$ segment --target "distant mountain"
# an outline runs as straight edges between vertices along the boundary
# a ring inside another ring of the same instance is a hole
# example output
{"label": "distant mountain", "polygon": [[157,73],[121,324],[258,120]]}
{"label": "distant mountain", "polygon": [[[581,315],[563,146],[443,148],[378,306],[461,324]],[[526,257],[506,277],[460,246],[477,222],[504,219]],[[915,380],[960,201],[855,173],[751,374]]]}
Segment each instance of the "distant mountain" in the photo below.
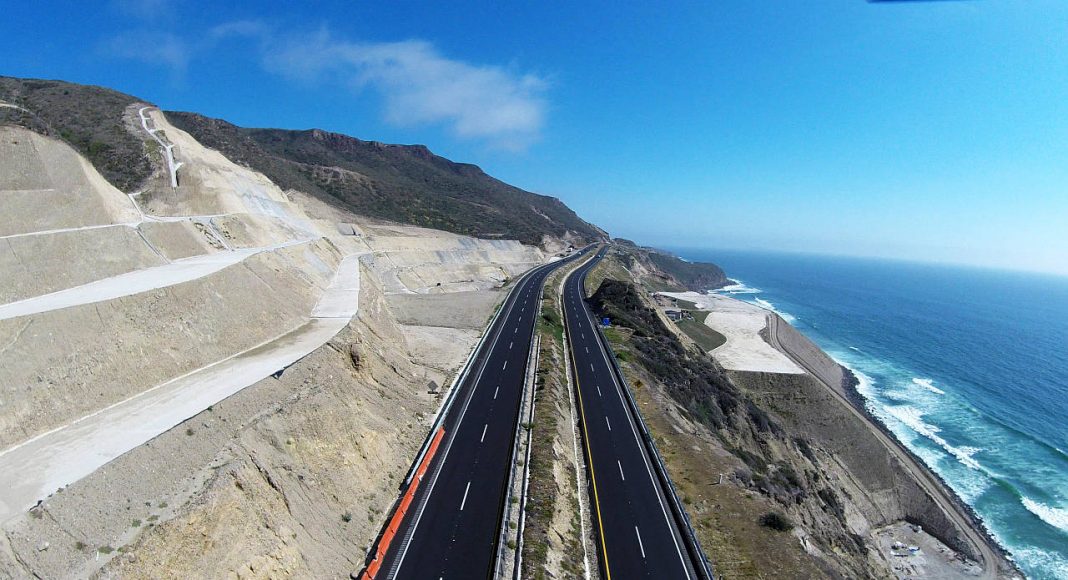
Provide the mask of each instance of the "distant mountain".
{"label": "distant mountain", "polygon": [[225,121],[191,113],[167,111],[169,121],[205,145],[219,150],[233,161],[244,164],[262,173],[284,189],[297,189],[362,215],[486,238],[519,239],[522,243],[541,245],[544,235],[580,243],[607,238],[603,231],[583,220],[557,198],[532,193],[507,184],[488,175],[475,165],[456,163],[434,154],[423,145],[389,145],[316,129],[308,130],[253,129],[239,127]]}

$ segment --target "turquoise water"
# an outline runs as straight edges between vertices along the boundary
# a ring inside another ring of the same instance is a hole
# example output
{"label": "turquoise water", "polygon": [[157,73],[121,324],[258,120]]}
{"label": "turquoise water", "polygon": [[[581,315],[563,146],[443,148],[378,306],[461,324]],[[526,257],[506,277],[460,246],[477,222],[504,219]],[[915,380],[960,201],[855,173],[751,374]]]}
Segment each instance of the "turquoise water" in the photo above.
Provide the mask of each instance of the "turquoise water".
{"label": "turquoise water", "polygon": [[674,249],[684,259],[717,262],[736,283],[722,292],[777,311],[860,377],[860,389],[872,412],[976,510],[985,524],[1031,579],[1068,578],[1068,278],[899,262],[793,255]]}

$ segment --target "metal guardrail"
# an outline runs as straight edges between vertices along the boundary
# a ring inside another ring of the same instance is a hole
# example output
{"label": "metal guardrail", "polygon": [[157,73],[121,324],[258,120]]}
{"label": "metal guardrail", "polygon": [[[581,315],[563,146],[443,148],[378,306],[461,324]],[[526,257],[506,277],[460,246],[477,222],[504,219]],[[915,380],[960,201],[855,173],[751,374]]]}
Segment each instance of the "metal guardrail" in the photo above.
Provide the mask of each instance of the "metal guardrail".
{"label": "metal guardrail", "polygon": [[[595,322],[598,337],[610,360],[613,373],[623,388],[628,407],[641,432],[643,442],[647,450],[654,459],[654,465],[657,476],[663,487],[668,493],[669,504],[676,521],[684,531],[684,540],[689,554],[699,576],[706,580],[714,580],[715,577],[710,563],[702,550],[691,522],[679,499],[677,490],[669,476],[662,457],[631,393],[630,387],[619,365],[601,326]],[[582,275],[580,282],[584,287],[587,272]],[[588,304],[583,300],[583,308],[589,309]]]}

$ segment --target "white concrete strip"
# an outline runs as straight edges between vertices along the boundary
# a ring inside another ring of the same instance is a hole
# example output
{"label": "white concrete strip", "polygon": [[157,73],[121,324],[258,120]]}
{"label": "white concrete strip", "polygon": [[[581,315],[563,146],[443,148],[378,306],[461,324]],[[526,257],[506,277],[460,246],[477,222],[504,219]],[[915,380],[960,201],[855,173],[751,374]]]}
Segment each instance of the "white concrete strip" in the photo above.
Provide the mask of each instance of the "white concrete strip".
{"label": "white concrete strip", "polygon": [[496,400],[499,390],[499,386],[497,386],[494,392],[493,399]]}
{"label": "white concrete strip", "polygon": [[512,341],[510,341],[509,346],[509,350],[511,350],[513,348],[514,342]]}
{"label": "white concrete strip", "polygon": [[599,386],[599,384],[596,388],[599,396],[602,396],[601,390]]}
{"label": "white concrete strip", "polygon": [[508,361],[505,361],[502,367],[502,370],[505,370],[507,367]]}
{"label": "white concrete strip", "polygon": [[637,537],[640,549],[643,559],[647,557],[644,551],[644,548],[640,534],[640,532],[637,526],[635,526],[635,530]]}
{"label": "white concrete strip", "polygon": [[460,511],[463,511],[464,508],[466,503],[466,499],[470,488],[471,482],[469,481],[465,489],[465,491],[460,508]]}
{"label": "white concrete strip", "polygon": [[67,228],[63,228],[47,230],[43,230],[0,236],[0,239],[16,238],[38,236],[57,234],[75,231],[81,231],[120,227],[128,227],[135,228],[142,222],[125,222],[127,223],[109,224],[104,224]]}
{"label": "white concrete strip", "polygon": [[242,261],[258,250],[239,250],[232,252],[221,252],[198,256],[102,279],[79,286],[10,303],[0,306],[0,320],[92,303],[101,302],[194,280],[211,274]]}
{"label": "white concrete strip", "polygon": [[349,321],[344,318],[313,320],[280,337],[230,358],[163,384],[0,453],[0,522],[5,522],[60,488],[77,481],[114,459],[172,428],[192,416],[304,357],[335,336]]}
{"label": "white concrete strip", "polygon": [[482,434],[480,438],[480,443],[483,442],[484,442],[484,438],[487,430],[488,428],[488,423],[484,425],[484,428]]}
{"label": "white concrete strip", "polygon": [[359,255],[351,255],[342,260],[330,285],[323,294],[311,315],[316,318],[341,318],[350,319],[357,313],[360,284],[360,270]]}
{"label": "white concrete strip", "polygon": [[177,176],[177,170],[183,163],[176,163],[174,158],[173,151],[174,145],[166,142],[159,138],[156,134],[156,130],[154,122],[151,130],[147,123],[149,119],[144,112],[151,107],[142,107],[139,111],[142,127],[164,150],[168,166],[170,177],[171,187],[176,189],[178,187]]}
{"label": "white concrete strip", "polygon": [[610,422],[607,416],[605,416],[605,419],[608,430],[610,431],[612,430]]}
{"label": "white concrete strip", "polygon": [[78,286],[18,301],[0,305],[0,320],[88,304],[102,302],[187,282],[207,276],[240,262],[255,254],[298,244],[306,243],[310,240],[299,240],[265,248],[243,249],[196,256],[178,260],[159,266],[134,271],[98,280]]}
{"label": "white concrete strip", "polygon": [[621,476],[621,480],[625,481],[625,477],[622,468],[621,464],[619,460],[617,460],[617,464],[619,468],[619,471]]}

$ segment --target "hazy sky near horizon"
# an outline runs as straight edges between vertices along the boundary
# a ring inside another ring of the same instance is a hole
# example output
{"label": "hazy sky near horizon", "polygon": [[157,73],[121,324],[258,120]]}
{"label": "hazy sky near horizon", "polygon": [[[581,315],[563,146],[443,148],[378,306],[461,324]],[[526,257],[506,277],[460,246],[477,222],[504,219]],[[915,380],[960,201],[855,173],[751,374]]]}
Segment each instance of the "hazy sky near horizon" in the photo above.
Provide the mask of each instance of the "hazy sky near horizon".
{"label": "hazy sky near horizon", "polygon": [[0,74],[104,85],[139,96],[167,109],[192,110],[247,126],[327,129],[383,142],[422,143],[450,159],[479,164],[492,175],[529,190],[560,197],[581,215],[617,235],[650,245],[798,251],[949,262],[1068,274],[1068,3],[1061,0],[990,0],[874,4],[859,0],[745,0],[672,3],[522,3],[390,2],[224,3],[133,0],[107,3],[23,2],[6,5],[0,24]]}

